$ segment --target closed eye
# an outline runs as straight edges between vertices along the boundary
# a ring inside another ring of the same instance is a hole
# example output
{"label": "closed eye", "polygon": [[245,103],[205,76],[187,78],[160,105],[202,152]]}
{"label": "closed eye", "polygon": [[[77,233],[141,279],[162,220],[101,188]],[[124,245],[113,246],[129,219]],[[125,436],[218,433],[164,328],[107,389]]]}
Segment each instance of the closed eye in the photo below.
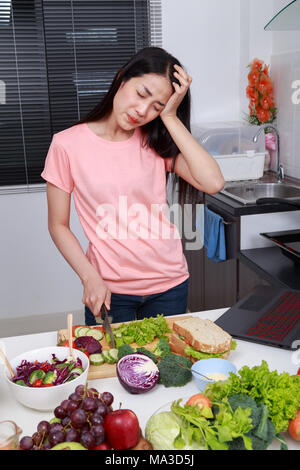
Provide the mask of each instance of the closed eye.
{"label": "closed eye", "polygon": [[[138,96],[142,98],[144,98],[148,97],[142,94],[137,90],[137,92],[136,90]],[[157,109],[154,105],[153,107],[156,112],[160,112],[161,110],[162,109]]]}

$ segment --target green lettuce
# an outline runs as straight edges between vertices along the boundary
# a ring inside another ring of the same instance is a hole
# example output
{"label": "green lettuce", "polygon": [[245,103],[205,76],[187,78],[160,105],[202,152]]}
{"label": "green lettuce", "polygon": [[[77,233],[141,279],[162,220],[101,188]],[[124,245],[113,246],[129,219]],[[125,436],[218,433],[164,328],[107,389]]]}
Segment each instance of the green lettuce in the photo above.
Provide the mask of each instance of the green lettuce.
{"label": "green lettuce", "polygon": [[[112,329],[117,348],[124,344],[130,344],[135,342],[139,346],[143,346],[154,341],[155,338],[166,338],[166,333],[170,333],[172,331],[169,327],[163,314],[160,314],[155,317],[145,318],[139,321],[134,321],[127,323],[123,323],[118,327],[112,327]],[[106,337],[107,341],[110,342],[110,338],[107,334]]]}
{"label": "green lettuce", "polygon": [[[207,353],[196,350],[191,346],[187,345],[184,351],[185,354],[198,360],[212,358],[220,358],[228,351],[224,351],[220,353]],[[233,340],[231,350],[237,349],[236,348],[237,344],[235,340]]]}
{"label": "green lettuce", "polygon": [[264,403],[268,407],[270,419],[275,427],[276,433],[287,431],[290,419],[294,419],[300,406],[300,375],[291,375],[287,372],[279,373],[275,370],[270,372],[267,362],[263,360],[261,364],[253,367],[245,366],[240,369],[237,374],[230,373],[229,380],[210,383],[206,386],[204,393],[213,401],[219,401],[226,397],[240,393],[248,395],[258,402]]}

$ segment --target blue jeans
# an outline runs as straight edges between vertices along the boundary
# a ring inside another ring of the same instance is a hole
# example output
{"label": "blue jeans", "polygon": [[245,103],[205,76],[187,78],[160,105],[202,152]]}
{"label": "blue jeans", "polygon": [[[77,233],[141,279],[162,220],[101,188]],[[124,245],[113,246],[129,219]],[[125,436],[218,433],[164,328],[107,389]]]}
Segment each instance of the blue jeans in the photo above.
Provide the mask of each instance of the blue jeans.
{"label": "blue jeans", "polygon": [[[119,323],[129,321],[138,320],[147,317],[155,316],[159,314],[166,316],[186,313],[188,292],[188,278],[186,281],[164,292],[141,297],[141,296],[111,293],[111,304],[109,314],[112,318],[112,323]],[[89,308],[85,305],[85,325],[95,325],[97,320]]]}

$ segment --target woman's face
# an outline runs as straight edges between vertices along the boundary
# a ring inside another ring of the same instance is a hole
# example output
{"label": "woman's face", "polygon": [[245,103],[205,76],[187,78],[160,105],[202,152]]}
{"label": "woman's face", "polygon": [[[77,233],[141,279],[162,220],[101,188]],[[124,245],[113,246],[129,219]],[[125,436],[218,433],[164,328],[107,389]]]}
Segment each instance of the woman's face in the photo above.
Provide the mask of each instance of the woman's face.
{"label": "woman's face", "polygon": [[128,81],[122,83],[114,98],[113,107],[113,112],[119,126],[125,130],[130,130],[146,124],[156,118],[162,111],[173,92],[172,87],[168,78],[164,76],[156,74],[146,74],[139,77],[133,77]]}

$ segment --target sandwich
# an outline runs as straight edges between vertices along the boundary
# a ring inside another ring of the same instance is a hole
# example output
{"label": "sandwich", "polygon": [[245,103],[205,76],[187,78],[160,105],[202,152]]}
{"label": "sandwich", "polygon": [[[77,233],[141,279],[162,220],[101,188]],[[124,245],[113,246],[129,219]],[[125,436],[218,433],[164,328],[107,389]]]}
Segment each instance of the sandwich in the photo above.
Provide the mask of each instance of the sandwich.
{"label": "sandwich", "polygon": [[236,347],[236,342],[232,340],[232,336],[213,322],[207,319],[202,319],[198,317],[192,317],[181,320],[174,321],[173,326],[173,331],[169,341],[170,346],[173,352],[188,357],[193,363],[200,359],[211,358],[220,358],[227,359],[230,353],[230,351]]}

